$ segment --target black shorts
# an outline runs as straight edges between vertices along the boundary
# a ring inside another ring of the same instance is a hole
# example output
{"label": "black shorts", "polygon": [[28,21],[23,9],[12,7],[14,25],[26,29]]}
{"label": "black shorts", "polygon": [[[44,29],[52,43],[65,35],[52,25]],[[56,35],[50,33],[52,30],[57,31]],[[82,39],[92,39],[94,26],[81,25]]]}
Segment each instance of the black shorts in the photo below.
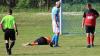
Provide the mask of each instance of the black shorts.
{"label": "black shorts", "polygon": [[10,40],[8,39],[12,40],[16,40],[15,35],[15,30],[13,29],[6,29],[5,31],[4,38],[5,36],[5,40]]}
{"label": "black shorts", "polygon": [[95,30],[95,27],[93,26],[86,26],[86,33],[90,33],[94,34]]}
{"label": "black shorts", "polygon": [[47,45],[48,43],[46,39],[47,38],[41,37],[37,39],[33,42],[38,42],[38,45]]}

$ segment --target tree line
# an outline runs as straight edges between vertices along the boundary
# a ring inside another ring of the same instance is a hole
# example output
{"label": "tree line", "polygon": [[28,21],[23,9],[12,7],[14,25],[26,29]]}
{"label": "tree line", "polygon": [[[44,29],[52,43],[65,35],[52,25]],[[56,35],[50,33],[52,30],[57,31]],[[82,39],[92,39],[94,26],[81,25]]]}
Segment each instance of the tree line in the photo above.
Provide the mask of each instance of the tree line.
{"label": "tree line", "polygon": [[[0,0],[0,6],[5,6],[10,5],[12,7],[27,8],[31,8],[36,7],[34,8],[45,7],[43,6],[49,7],[53,6],[54,2],[58,1],[56,0]],[[85,3],[89,2],[94,3],[100,3],[100,0],[62,0],[63,3],[73,3],[71,4],[80,3]]]}
{"label": "tree line", "polygon": [[[5,7],[9,6],[8,7],[12,8],[16,7],[14,8],[43,8],[41,9],[45,8],[49,10],[53,5],[54,7],[54,3],[59,0],[0,0],[0,6],[2,7],[6,6]],[[92,3],[100,3],[100,0],[62,0],[62,3],[65,4],[71,4],[69,5],[79,4]]]}

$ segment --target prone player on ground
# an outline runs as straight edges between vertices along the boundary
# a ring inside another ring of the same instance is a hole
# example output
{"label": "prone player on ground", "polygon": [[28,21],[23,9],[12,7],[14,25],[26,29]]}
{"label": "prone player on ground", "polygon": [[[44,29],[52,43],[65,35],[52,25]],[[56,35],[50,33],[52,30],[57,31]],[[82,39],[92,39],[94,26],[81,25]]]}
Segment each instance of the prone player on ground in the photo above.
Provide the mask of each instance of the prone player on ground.
{"label": "prone player on ground", "polygon": [[51,39],[48,35],[48,37],[42,37],[44,36],[40,37],[34,41],[33,41],[30,43],[23,44],[23,46],[29,46],[42,45],[49,45],[51,41]]}

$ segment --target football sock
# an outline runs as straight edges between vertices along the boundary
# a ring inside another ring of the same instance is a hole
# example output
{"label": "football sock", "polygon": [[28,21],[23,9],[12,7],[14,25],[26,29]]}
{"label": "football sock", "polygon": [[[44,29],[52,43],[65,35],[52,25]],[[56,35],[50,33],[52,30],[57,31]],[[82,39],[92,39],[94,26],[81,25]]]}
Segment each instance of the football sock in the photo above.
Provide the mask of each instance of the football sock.
{"label": "football sock", "polygon": [[12,42],[9,49],[10,49],[14,46],[15,42]]}
{"label": "football sock", "polygon": [[9,43],[5,43],[7,52],[8,52],[9,47]]}
{"label": "football sock", "polygon": [[90,45],[90,37],[87,37],[87,44]]}
{"label": "football sock", "polygon": [[50,41],[54,44],[55,43],[55,39],[56,35],[55,33],[52,38],[52,41]]}
{"label": "football sock", "polygon": [[55,45],[58,46],[58,43],[59,35],[56,35],[55,38]]}
{"label": "football sock", "polygon": [[94,36],[92,36],[91,39],[91,44],[94,44]]}

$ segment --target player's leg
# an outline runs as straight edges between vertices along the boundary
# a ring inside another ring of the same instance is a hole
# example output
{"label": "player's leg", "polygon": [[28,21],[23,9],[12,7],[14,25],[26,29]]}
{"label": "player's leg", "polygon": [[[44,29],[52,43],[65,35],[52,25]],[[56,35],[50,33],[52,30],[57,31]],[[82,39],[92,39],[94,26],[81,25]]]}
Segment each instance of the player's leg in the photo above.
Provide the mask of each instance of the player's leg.
{"label": "player's leg", "polygon": [[5,40],[5,44],[7,53],[9,56],[9,40]]}
{"label": "player's leg", "polygon": [[52,48],[54,43],[55,45],[55,40],[56,34],[54,34],[51,41],[50,45]]}
{"label": "player's leg", "polygon": [[55,43],[55,39],[56,35],[55,33],[52,38],[52,41],[50,41],[54,44]]}
{"label": "player's leg", "polygon": [[54,45],[55,44],[56,32],[56,22],[54,20],[52,23],[52,27],[54,35],[53,36],[51,41]]}
{"label": "player's leg", "polygon": [[91,34],[91,46],[94,47],[94,34]]}
{"label": "player's leg", "polygon": [[95,27],[91,27],[91,46],[94,47],[94,37]]}
{"label": "player's leg", "polygon": [[59,33],[57,33],[55,38],[55,42],[54,47],[59,47],[58,43],[59,37]]}
{"label": "player's leg", "polygon": [[13,54],[12,53],[11,51],[13,47],[15,44],[15,40],[11,40],[11,44],[9,48],[9,55]]}
{"label": "player's leg", "polygon": [[87,37],[86,36],[87,40],[87,48],[90,48],[91,47],[90,42],[90,33],[86,33]]}
{"label": "player's leg", "polygon": [[13,47],[15,44],[16,37],[15,36],[15,31],[16,30],[12,29],[8,32],[10,32],[10,35],[9,33],[11,42],[9,49],[9,53],[11,56],[12,52],[11,51]]}
{"label": "player's leg", "polygon": [[33,45],[38,45],[38,42],[33,42],[30,44],[28,45],[35,46]]}
{"label": "player's leg", "polygon": [[56,33],[55,41],[55,45],[53,46],[58,47],[59,47],[58,43],[59,37],[60,29],[61,28],[57,27],[56,28],[55,35]]}
{"label": "player's leg", "polygon": [[90,48],[91,47],[90,42],[90,26],[86,26],[86,32],[87,44],[87,48]]}
{"label": "player's leg", "polygon": [[7,53],[9,56],[9,30],[5,30],[4,33],[5,31],[4,35],[5,43]]}
{"label": "player's leg", "polygon": [[15,44],[15,40],[11,40],[11,44],[9,49],[12,49]]}

